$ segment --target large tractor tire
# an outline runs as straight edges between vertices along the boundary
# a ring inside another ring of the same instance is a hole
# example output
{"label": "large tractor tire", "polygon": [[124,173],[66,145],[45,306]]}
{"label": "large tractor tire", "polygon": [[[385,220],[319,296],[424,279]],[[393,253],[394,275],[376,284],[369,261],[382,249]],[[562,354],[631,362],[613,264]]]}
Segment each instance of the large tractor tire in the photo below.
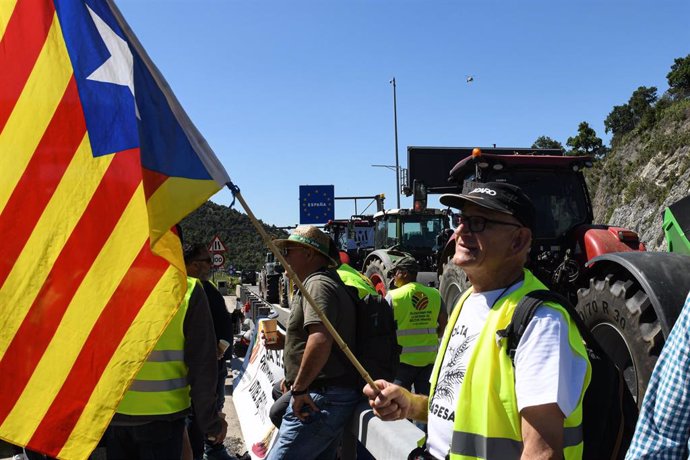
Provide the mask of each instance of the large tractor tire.
{"label": "large tractor tire", "polygon": [[365,275],[371,280],[374,287],[378,293],[384,296],[387,294],[388,288],[388,281],[385,275],[384,265],[382,261],[378,259],[374,259],[368,264],[366,268]]}
{"label": "large tractor tire", "polygon": [[625,380],[633,396],[640,405],[648,384],[650,376],[664,343],[664,338],[660,322],[648,296],[631,274],[624,269],[619,268],[612,273],[596,276],[590,279],[589,288],[579,288],[578,295],[577,311],[587,326],[604,349],[623,372]]}
{"label": "large tractor tire", "polygon": [[279,284],[279,303],[281,307],[285,308],[289,308],[290,298],[290,293],[289,280],[287,276],[281,276]]}
{"label": "large tractor tire", "polygon": [[464,291],[471,286],[464,271],[454,264],[451,256],[443,266],[442,272],[439,278],[439,291],[446,307],[448,315],[450,315]]}
{"label": "large tractor tire", "polygon": [[279,276],[267,276],[266,279],[266,283],[265,300],[270,303],[279,303]]}

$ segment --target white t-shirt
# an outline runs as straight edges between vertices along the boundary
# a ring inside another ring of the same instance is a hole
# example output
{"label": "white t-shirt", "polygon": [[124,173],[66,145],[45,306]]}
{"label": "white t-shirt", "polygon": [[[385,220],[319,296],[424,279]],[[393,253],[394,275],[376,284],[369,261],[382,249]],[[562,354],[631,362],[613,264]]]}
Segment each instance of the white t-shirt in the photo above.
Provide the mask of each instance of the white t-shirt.
{"label": "white t-shirt", "polygon": [[[538,307],[518,345],[515,358],[515,388],[519,410],[533,406],[556,402],[566,417],[575,409],[581,392],[587,367],[586,361],[572,352],[568,339],[568,326],[562,314],[549,307]],[[505,292],[501,289],[470,295],[465,302],[452,332],[439,374],[434,396],[429,406],[427,443],[429,451],[435,458],[444,458],[448,453],[452,435],[457,400],[471,354],[492,307],[501,295],[505,296],[519,288],[523,283],[518,283]]]}

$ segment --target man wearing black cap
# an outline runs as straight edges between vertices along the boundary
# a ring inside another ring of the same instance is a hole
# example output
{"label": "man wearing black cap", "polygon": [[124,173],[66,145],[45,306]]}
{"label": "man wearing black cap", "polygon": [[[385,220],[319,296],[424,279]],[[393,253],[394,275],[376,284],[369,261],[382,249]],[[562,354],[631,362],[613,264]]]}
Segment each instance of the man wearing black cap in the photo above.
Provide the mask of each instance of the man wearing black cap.
{"label": "man wearing black cap", "polygon": [[445,308],[438,290],[432,287],[422,285],[416,281],[419,268],[417,261],[411,255],[405,255],[395,261],[391,268],[394,274],[395,289],[391,290],[386,297],[394,312],[394,317],[397,324],[397,333],[398,343],[402,348],[395,383],[409,390],[414,386],[415,393],[429,394],[429,380],[438,349],[438,339],[443,333],[447,319]]}
{"label": "man wearing black cap", "polygon": [[460,210],[455,232],[456,246],[453,262],[464,270],[472,286],[459,300],[451,316],[443,338],[432,375],[430,396],[413,395],[400,387],[384,381],[377,382],[382,391],[378,395],[364,388],[376,415],[386,420],[409,418],[428,422],[427,451],[431,458],[483,458],[488,459],[555,458],[578,459],[582,457],[582,399],[591,375],[591,368],[577,328],[560,305],[549,302],[539,307],[522,337],[512,361],[508,354],[506,340],[497,333],[506,328],[519,301],[529,292],[547,288],[524,267],[530,249],[535,220],[535,210],[529,198],[517,187],[504,183],[480,183],[466,195],[441,195],[440,203]]}

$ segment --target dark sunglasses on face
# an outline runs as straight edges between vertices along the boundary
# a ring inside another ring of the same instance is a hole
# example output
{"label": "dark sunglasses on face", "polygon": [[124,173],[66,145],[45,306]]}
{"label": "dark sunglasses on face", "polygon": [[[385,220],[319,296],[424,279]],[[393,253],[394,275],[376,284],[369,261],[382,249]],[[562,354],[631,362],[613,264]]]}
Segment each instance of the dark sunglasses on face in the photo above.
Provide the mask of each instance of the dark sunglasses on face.
{"label": "dark sunglasses on face", "polygon": [[212,263],[212,258],[210,257],[206,257],[208,258],[196,259],[194,260],[196,261],[208,263]]}
{"label": "dark sunglasses on face", "polygon": [[454,217],[454,224],[457,229],[461,224],[472,233],[479,233],[484,231],[487,223],[490,223],[498,225],[505,225],[514,226],[520,228],[522,225],[514,223],[490,219],[480,216],[471,216],[460,214],[456,214]]}
{"label": "dark sunglasses on face", "polygon": [[288,247],[281,248],[280,252],[283,257],[287,257],[289,253],[291,250],[302,249],[302,250],[306,249],[306,248],[299,246],[286,246]]}

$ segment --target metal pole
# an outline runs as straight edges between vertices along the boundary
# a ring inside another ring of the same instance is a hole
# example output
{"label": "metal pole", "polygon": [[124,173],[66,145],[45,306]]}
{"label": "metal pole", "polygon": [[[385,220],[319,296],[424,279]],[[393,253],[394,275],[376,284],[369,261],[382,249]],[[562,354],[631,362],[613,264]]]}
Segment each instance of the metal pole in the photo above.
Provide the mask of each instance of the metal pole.
{"label": "metal pole", "polygon": [[394,119],[395,145],[395,157],[396,179],[396,186],[397,208],[400,208],[400,172],[398,150],[398,140],[397,117],[397,103],[396,82],[395,77],[389,82],[393,85]]}

